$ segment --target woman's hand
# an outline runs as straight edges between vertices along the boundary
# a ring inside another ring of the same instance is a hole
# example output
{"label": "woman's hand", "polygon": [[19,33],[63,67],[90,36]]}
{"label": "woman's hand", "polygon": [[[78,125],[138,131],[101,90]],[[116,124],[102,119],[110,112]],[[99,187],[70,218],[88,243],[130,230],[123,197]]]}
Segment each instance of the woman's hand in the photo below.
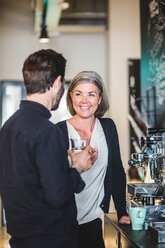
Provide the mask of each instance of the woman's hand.
{"label": "woman's hand", "polygon": [[131,223],[130,218],[129,216],[123,216],[119,219],[119,223],[122,224],[130,224]]}

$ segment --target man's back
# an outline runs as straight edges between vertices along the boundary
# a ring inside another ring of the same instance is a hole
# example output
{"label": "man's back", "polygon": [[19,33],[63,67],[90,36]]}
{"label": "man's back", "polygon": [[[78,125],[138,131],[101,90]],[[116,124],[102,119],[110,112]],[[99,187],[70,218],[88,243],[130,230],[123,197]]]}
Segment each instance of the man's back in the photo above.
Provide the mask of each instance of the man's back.
{"label": "man's back", "polygon": [[[6,123],[0,133],[0,190],[6,213],[7,225],[8,233],[15,237],[25,237],[38,234],[52,233],[57,231],[56,226],[60,224],[66,228],[71,229],[67,223],[71,222],[76,225],[76,206],[72,195],[65,197],[66,192],[58,191],[63,185],[63,179],[65,182],[65,173],[68,169],[66,147],[62,148],[62,144],[63,138],[55,126],[49,121],[50,113],[45,107],[37,103],[27,101],[23,101],[20,108]],[[66,230],[66,234],[71,234],[71,230]],[[66,214],[67,219],[63,219]]]}

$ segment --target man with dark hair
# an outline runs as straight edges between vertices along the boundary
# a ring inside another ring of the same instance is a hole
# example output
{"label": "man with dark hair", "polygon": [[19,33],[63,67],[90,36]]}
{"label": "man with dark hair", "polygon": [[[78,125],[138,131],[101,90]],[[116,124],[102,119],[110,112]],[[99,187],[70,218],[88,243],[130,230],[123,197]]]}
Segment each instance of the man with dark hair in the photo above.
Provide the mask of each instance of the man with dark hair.
{"label": "man with dark hair", "polygon": [[[21,102],[20,107],[5,123],[0,132],[0,193],[5,209],[7,225],[7,230],[11,237],[10,241],[11,248],[78,248],[77,235],[77,223],[76,216],[77,212],[74,197],[74,193],[79,193],[85,186],[80,176],[80,173],[89,169],[97,158],[97,151],[88,145],[85,150],[77,154],[70,151],[67,153],[68,148],[64,144],[67,142],[63,142],[65,138],[58,127],[49,121],[51,115],[50,110],[54,110],[57,108],[64,91],[64,78],[66,61],[64,57],[52,50],[48,49],[46,50],[41,50],[30,55],[25,61],[23,67],[23,73],[24,81],[27,93],[27,99]],[[72,165],[70,169],[68,159],[68,154],[71,157]]]}

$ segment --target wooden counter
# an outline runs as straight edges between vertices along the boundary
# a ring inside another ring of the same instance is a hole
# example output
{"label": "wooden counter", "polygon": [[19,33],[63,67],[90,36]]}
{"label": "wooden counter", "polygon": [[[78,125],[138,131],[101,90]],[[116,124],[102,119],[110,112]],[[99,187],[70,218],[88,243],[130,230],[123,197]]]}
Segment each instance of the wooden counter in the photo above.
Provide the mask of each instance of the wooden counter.
{"label": "wooden counter", "polygon": [[136,231],[132,230],[131,225],[122,225],[118,223],[116,214],[114,213],[110,213],[112,214],[105,214],[104,221],[104,236],[105,244],[106,248],[165,248],[165,243],[157,243],[152,237],[149,231],[148,230],[144,230]]}

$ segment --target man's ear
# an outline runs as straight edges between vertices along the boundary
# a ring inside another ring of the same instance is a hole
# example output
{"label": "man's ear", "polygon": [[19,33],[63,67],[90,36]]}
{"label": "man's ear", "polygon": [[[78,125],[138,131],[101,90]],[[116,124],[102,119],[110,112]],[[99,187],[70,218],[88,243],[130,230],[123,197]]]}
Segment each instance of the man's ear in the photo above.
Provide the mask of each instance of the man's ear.
{"label": "man's ear", "polygon": [[52,86],[57,93],[58,91],[61,87],[61,76],[59,75],[55,80]]}

